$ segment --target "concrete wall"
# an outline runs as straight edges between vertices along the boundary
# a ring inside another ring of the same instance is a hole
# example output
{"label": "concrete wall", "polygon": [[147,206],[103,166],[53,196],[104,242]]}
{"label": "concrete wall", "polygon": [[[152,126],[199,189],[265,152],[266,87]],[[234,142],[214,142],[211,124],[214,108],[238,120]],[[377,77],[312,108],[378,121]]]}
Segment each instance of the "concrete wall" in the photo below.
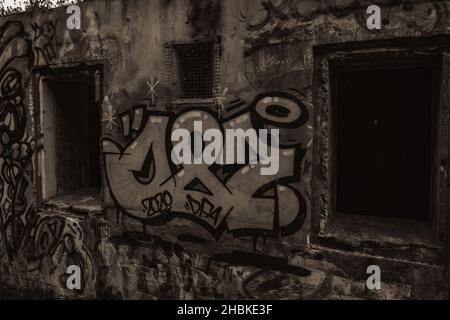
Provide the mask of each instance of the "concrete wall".
{"label": "concrete wall", "polygon": [[[313,66],[314,47],[323,45],[411,37],[421,39],[450,33],[448,1],[335,1],[143,0],[97,0],[82,4],[82,29],[70,31],[65,27],[67,16],[64,8],[47,11],[42,10],[0,18],[0,205],[0,295],[33,297],[170,298],[449,298],[450,292],[446,245],[421,246],[412,241],[385,248],[380,242],[320,243],[312,221],[320,222],[320,211],[311,210],[328,204],[312,203],[312,171],[320,162],[313,154],[313,144],[328,142],[313,140],[313,125],[326,115],[315,110],[313,78],[326,66]],[[104,213],[88,207],[81,212],[68,207],[62,209],[42,205],[39,200],[42,174],[36,154],[41,147],[40,109],[37,77],[42,70],[66,67],[80,67],[80,64],[102,66],[102,161],[104,168]],[[204,128],[280,128],[280,172],[275,176],[259,175],[260,165],[211,169],[206,165],[187,165],[181,170],[171,163],[168,141],[173,128],[182,127],[191,130],[194,120],[202,120]],[[219,39],[220,79],[211,106],[171,104],[169,95],[171,70],[168,66],[168,42]],[[366,29],[365,8],[374,2],[382,7],[383,25],[381,32]],[[379,264],[383,271],[383,289],[371,292],[365,288],[366,266]],[[83,271],[83,290],[66,289],[67,265],[79,264]],[[266,107],[273,104],[292,110],[291,116],[277,119],[267,114]],[[141,171],[146,157],[151,164],[147,172]],[[447,219],[443,219],[442,226],[446,235]]]}

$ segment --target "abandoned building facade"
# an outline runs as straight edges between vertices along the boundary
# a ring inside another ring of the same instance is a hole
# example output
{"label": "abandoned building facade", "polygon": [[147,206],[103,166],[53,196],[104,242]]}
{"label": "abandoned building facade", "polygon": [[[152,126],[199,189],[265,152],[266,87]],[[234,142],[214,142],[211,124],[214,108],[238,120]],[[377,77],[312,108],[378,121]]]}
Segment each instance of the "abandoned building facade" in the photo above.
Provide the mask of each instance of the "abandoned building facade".
{"label": "abandoned building facade", "polygon": [[[11,298],[201,299],[332,299],[351,298],[384,299],[450,299],[449,137],[450,85],[450,1],[355,0],[95,0],[81,3],[81,29],[68,29],[66,8],[44,9],[0,17],[0,297]],[[248,164],[213,163],[173,164],[171,132],[183,127],[195,136],[194,123],[201,121],[203,129],[279,130],[279,171],[269,175],[261,175],[262,163]],[[380,5],[382,29],[367,29],[367,6]],[[376,265],[381,270],[381,290],[367,288],[367,267]],[[81,269],[81,284],[75,288],[68,286],[70,265]]]}

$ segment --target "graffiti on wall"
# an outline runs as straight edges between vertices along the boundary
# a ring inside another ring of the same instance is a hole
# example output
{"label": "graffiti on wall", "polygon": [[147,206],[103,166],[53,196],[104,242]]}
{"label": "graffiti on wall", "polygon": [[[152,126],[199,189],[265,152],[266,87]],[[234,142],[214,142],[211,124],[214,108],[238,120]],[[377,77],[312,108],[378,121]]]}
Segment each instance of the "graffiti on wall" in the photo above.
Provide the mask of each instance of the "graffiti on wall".
{"label": "graffiti on wall", "polygon": [[[383,30],[387,31],[399,28],[417,28],[424,32],[429,32],[444,26],[448,16],[448,9],[445,2],[436,0],[434,1],[414,3],[414,1],[404,0],[395,1],[377,0],[335,0],[327,1],[305,0],[294,1],[292,0],[283,0],[279,1],[271,0],[265,0],[248,3],[243,3],[243,6],[239,13],[239,20],[244,23],[248,31],[261,31],[277,25],[276,31],[280,34],[285,36],[289,34],[288,29],[293,26],[295,31],[295,25],[294,21],[302,23],[311,21],[318,16],[330,14],[337,18],[344,18],[351,15],[362,28],[366,29],[367,7],[374,4],[383,7]],[[286,23],[286,28],[279,27]]]}
{"label": "graffiti on wall", "polygon": [[56,57],[56,26],[57,22],[55,21],[49,20],[42,23],[34,22],[31,26],[33,33],[33,47],[35,58],[34,62],[36,65],[43,64],[47,64]]}
{"label": "graffiti on wall", "polygon": [[27,210],[28,204],[25,194],[28,187],[30,171],[31,148],[26,135],[27,121],[27,109],[24,101],[25,73],[29,72],[33,55],[30,51],[30,44],[22,24],[18,22],[8,22],[0,28],[0,133],[1,137],[0,152],[0,196],[0,210],[1,248],[0,253],[7,251],[11,257],[19,244],[13,230],[22,227],[21,217]]}
{"label": "graffiti on wall", "polygon": [[64,281],[59,277],[66,272],[66,266],[73,264],[80,265],[85,272],[84,281],[88,281],[94,276],[93,269],[93,259],[83,243],[84,239],[82,228],[75,220],[59,216],[39,214],[32,206],[33,192],[32,181],[33,177],[32,162],[33,150],[29,109],[25,101],[25,92],[30,76],[30,70],[34,60],[33,43],[20,22],[11,21],[5,23],[0,29],[0,212],[0,262],[6,262],[8,266],[16,262],[28,272],[35,272],[41,274],[54,275],[57,281]]}
{"label": "graffiti on wall", "polygon": [[[297,232],[303,224],[306,213],[306,202],[303,191],[298,187],[301,177],[301,164],[306,152],[305,136],[301,131],[308,119],[308,111],[304,104],[293,94],[282,92],[268,92],[256,97],[251,104],[232,116],[222,119],[214,111],[192,107],[177,113],[147,110],[144,105],[138,105],[120,116],[122,132],[128,143],[123,144],[108,138],[103,139],[103,150],[107,179],[113,199],[122,213],[139,221],[146,225],[163,225],[175,219],[187,219],[193,221],[205,229],[217,240],[227,231],[236,236],[285,236]],[[263,163],[249,164],[186,164],[177,166],[172,163],[170,154],[173,147],[171,140],[171,132],[178,128],[185,128],[195,136],[194,125],[195,121],[201,121],[204,128],[215,128],[222,132],[226,129],[236,129],[263,128],[280,130],[280,149],[279,170],[276,175],[266,176],[259,174]]]}

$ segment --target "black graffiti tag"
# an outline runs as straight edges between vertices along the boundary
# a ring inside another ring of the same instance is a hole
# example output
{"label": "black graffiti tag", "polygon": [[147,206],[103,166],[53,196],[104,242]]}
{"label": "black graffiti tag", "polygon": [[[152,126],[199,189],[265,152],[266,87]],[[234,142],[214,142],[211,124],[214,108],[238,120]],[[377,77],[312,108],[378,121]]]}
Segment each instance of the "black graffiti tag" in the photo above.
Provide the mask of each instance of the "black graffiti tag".
{"label": "black graffiti tag", "polygon": [[148,217],[150,217],[158,214],[162,214],[170,212],[172,203],[172,198],[171,194],[167,191],[166,191],[159,193],[152,197],[146,198],[142,200],[142,204],[144,207]]}
{"label": "black graffiti tag", "polygon": [[190,213],[201,218],[210,219],[213,221],[213,225],[216,225],[221,212],[222,212],[222,207],[215,207],[208,199],[204,198],[199,201],[195,199],[189,194],[186,197],[187,199],[185,207]]}

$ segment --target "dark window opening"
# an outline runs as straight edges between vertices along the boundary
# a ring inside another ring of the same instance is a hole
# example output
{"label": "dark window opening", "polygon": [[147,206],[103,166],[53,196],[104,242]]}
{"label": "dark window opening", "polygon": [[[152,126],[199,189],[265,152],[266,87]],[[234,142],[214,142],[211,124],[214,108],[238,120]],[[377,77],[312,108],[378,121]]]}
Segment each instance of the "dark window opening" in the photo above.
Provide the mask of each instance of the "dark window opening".
{"label": "dark window opening", "polygon": [[201,43],[181,44],[174,45],[175,54],[176,56],[178,84],[178,98],[184,99],[203,98],[211,98],[213,95],[213,76],[214,70],[213,66],[214,56],[214,46],[213,42],[199,42]]}
{"label": "dark window opening", "polygon": [[416,220],[429,220],[431,192],[433,96],[436,96],[434,79],[435,73],[433,66],[410,66],[406,67],[376,68],[362,70],[358,68],[337,70],[334,76],[335,85],[333,95],[333,107],[336,113],[336,200],[336,212],[342,213]]}
{"label": "dark window opening", "polygon": [[69,77],[63,79],[55,78],[48,78],[43,80],[42,107],[44,114],[43,122],[44,150],[43,199],[47,200],[53,197],[83,192],[99,193],[101,186],[100,153],[100,122],[99,111],[95,95],[95,80],[94,76],[83,75],[78,77]]}

